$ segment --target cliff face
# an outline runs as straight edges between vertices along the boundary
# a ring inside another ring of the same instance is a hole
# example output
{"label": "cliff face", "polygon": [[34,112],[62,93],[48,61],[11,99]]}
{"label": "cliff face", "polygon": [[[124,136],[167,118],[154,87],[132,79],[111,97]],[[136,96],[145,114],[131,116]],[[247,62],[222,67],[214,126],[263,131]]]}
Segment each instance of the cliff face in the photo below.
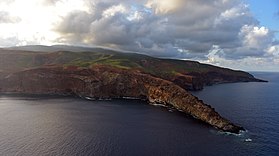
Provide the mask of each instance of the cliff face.
{"label": "cliff face", "polygon": [[[221,130],[236,133],[244,129],[235,125],[228,120],[222,117],[211,107],[192,95],[184,89],[172,82],[137,71],[133,70],[114,68],[106,66],[95,66],[91,68],[67,67],[45,67],[32,69],[16,72],[0,77],[0,93],[18,93],[41,94],[70,94],[84,97],[99,98],[115,98],[130,97],[137,98],[149,101],[151,103],[159,103],[172,106],[205,122]],[[184,79],[190,79],[192,78],[186,77]]]}
{"label": "cliff face", "polygon": [[266,81],[254,78],[253,76],[247,73],[247,75],[239,76],[240,75],[228,74],[221,73],[214,71],[210,71],[212,72],[200,73],[195,72],[184,74],[178,74],[168,79],[171,81],[185,89],[188,90],[194,91],[201,90],[206,86],[210,85],[226,83],[246,82],[268,82]]}
{"label": "cliff face", "polygon": [[144,55],[127,53],[122,53],[110,50],[100,49],[93,49],[97,51],[77,52],[62,51],[52,52],[36,52],[16,50],[0,49],[0,93],[46,94],[73,95],[84,97],[99,98],[117,98],[128,97],[137,98],[149,101],[151,103],[160,103],[165,105],[174,107],[221,130],[237,133],[244,128],[235,125],[226,119],[222,117],[212,108],[190,94],[187,90],[200,90],[206,85],[210,85],[218,83],[241,82],[248,82],[252,81],[259,82],[265,82],[255,78],[250,74],[245,72],[222,68],[193,61],[187,61],[156,58]]}

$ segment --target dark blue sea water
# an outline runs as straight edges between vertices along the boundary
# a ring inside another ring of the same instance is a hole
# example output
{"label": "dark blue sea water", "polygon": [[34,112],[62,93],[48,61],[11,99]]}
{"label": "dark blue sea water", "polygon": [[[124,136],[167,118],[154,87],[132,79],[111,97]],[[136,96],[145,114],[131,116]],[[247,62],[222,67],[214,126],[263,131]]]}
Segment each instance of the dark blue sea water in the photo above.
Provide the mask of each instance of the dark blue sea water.
{"label": "dark blue sea water", "polygon": [[12,155],[26,156],[63,155],[67,156],[74,155],[98,155],[102,156],[109,155],[131,155],[135,156],[152,155],[218,155],[222,156],[237,155],[278,155],[279,151],[279,73],[254,73],[257,77],[269,80],[269,83],[246,83],[224,84],[207,87],[202,91],[193,93],[207,103],[212,105],[220,114],[241,125],[249,131],[238,136],[221,133],[211,127],[178,112],[173,112],[165,108],[151,106],[141,101],[129,100],[99,101],[88,101],[80,99],[67,97],[48,97],[12,96],[0,95],[0,155]]}

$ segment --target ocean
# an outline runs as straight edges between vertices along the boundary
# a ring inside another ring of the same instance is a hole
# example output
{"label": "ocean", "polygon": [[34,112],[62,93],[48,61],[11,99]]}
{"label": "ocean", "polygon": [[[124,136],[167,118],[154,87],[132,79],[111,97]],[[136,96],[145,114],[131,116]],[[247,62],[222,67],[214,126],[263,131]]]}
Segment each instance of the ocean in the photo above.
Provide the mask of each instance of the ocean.
{"label": "ocean", "polygon": [[192,93],[208,104],[212,105],[221,115],[244,127],[247,131],[237,135],[220,132],[210,126],[177,111],[162,107],[149,105],[143,101],[131,100],[92,101],[71,97],[39,96],[16,96],[0,95],[0,156],[8,155],[31,156],[66,155],[64,156],[81,155],[93,155],[102,156],[111,155],[115,156],[130,155],[137,156],[154,155],[158,155],[162,156],[167,155],[183,156],[188,155],[202,156],[207,155],[222,156],[239,155],[237,156],[258,155],[278,155],[279,151],[279,73],[264,73],[259,72],[253,73],[256,77],[271,81],[267,83],[258,83],[254,82],[246,83],[241,83],[223,84],[205,87],[202,91]]}

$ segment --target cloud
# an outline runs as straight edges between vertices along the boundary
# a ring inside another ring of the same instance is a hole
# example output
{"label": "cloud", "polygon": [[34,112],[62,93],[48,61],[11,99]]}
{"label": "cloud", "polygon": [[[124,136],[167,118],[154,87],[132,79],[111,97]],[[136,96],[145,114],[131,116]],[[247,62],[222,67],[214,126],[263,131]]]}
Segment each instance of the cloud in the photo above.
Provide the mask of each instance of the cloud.
{"label": "cloud", "polygon": [[166,14],[171,12],[175,12],[176,10],[180,9],[183,5],[185,1],[177,0],[171,0],[173,1],[165,0],[148,0],[146,4],[147,7],[152,8],[154,9],[156,14]]}
{"label": "cloud", "polygon": [[[69,36],[65,36],[64,40],[68,42],[73,43],[78,40],[73,37],[75,36],[82,42],[86,44],[96,44],[106,46],[111,46],[126,50],[145,52],[152,53],[153,55],[175,57],[177,55],[181,56],[181,51],[183,51],[186,57],[192,53],[202,53],[207,54],[213,45],[217,45],[221,48],[227,49],[242,46],[242,41],[239,40],[239,33],[244,25],[258,25],[258,21],[252,17],[247,5],[240,3],[222,0],[207,1],[203,0],[186,0],[188,1],[178,0],[173,1],[167,0],[150,0],[145,3],[144,1],[136,1],[137,3],[130,4],[128,1],[121,1],[119,4],[109,0],[105,1],[97,1],[91,6],[93,11],[88,13],[82,12],[73,12],[64,17],[57,27],[58,32],[63,34],[67,33],[73,35]],[[80,40],[81,34],[85,40]]]}
{"label": "cloud", "polygon": [[260,27],[244,25],[241,30],[240,33],[241,36],[243,37],[244,45],[251,47],[258,48],[262,47],[270,43],[272,38],[270,38],[269,31],[268,29],[264,27]]}
{"label": "cloud", "polygon": [[268,55],[267,50],[273,46],[273,41],[274,35],[268,28],[264,27],[259,27],[252,25],[243,25],[238,35],[238,38],[241,43],[240,45],[235,47],[229,48],[220,48],[223,50],[221,54],[219,52],[220,56],[230,59],[241,59],[247,57],[265,57]]}
{"label": "cloud", "polygon": [[4,11],[0,11],[0,23],[17,23],[21,21],[20,17],[12,16],[11,16],[9,12]]}
{"label": "cloud", "polygon": [[9,47],[12,45],[15,45],[15,43],[19,43],[20,42],[17,37],[10,37],[6,38],[0,38],[0,40],[1,46],[0,47]]}
{"label": "cloud", "polygon": [[58,2],[62,0],[43,0],[42,3],[46,5],[54,5]]}
{"label": "cloud", "polygon": [[65,17],[64,17],[62,21],[56,29],[58,31],[63,34],[73,33],[78,34],[88,33],[89,31],[89,27],[91,23],[91,18],[89,14],[87,12],[83,11],[74,11],[70,13]]}

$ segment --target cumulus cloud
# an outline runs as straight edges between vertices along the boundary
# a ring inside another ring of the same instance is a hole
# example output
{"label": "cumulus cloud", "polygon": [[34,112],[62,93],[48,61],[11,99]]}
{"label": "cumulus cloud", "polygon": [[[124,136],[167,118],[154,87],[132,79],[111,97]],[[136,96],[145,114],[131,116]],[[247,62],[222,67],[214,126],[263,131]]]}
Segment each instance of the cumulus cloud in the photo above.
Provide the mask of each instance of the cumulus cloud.
{"label": "cumulus cloud", "polygon": [[252,25],[246,25],[242,26],[238,35],[238,40],[240,41],[240,45],[238,46],[233,47],[229,48],[219,48],[223,50],[220,54],[220,56],[231,59],[241,59],[247,57],[265,57],[267,54],[268,48],[272,47],[274,35],[273,34],[268,28],[264,27],[259,27]]}
{"label": "cumulus cloud", "polygon": [[183,6],[185,1],[177,0],[171,0],[173,1],[165,0],[148,0],[146,4],[146,6],[150,8],[154,8],[156,14],[166,14],[168,13],[178,11],[176,10],[182,7],[180,6]]}
{"label": "cumulus cloud", "polygon": [[[96,0],[91,6],[91,12],[73,12],[62,18],[56,30],[62,34],[68,33],[62,37],[64,42],[75,43],[78,41],[85,44],[95,44],[105,46],[115,47],[120,49],[143,52],[158,56],[173,57],[192,57],[193,53],[200,57],[205,57],[209,53],[213,46],[218,45],[219,48],[223,49],[223,56],[231,56],[233,55],[241,57],[248,55],[256,56],[263,52],[262,50],[267,48],[273,37],[273,33],[262,34],[262,36],[254,29],[259,28],[259,33],[262,29],[269,31],[267,28],[259,27],[259,22],[253,17],[249,10],[248,6],[239,1],[219,0],[208,1],[204,0],[177,0],[173,1],[167,0],[153,0],[143,1],[139,0],[132,3],[128,1],[122,1],[117,3],[111,0],[101,1]],[[267,40],[258,44],[262,39]],[[255,48],[258,51],[252,52]]]}

